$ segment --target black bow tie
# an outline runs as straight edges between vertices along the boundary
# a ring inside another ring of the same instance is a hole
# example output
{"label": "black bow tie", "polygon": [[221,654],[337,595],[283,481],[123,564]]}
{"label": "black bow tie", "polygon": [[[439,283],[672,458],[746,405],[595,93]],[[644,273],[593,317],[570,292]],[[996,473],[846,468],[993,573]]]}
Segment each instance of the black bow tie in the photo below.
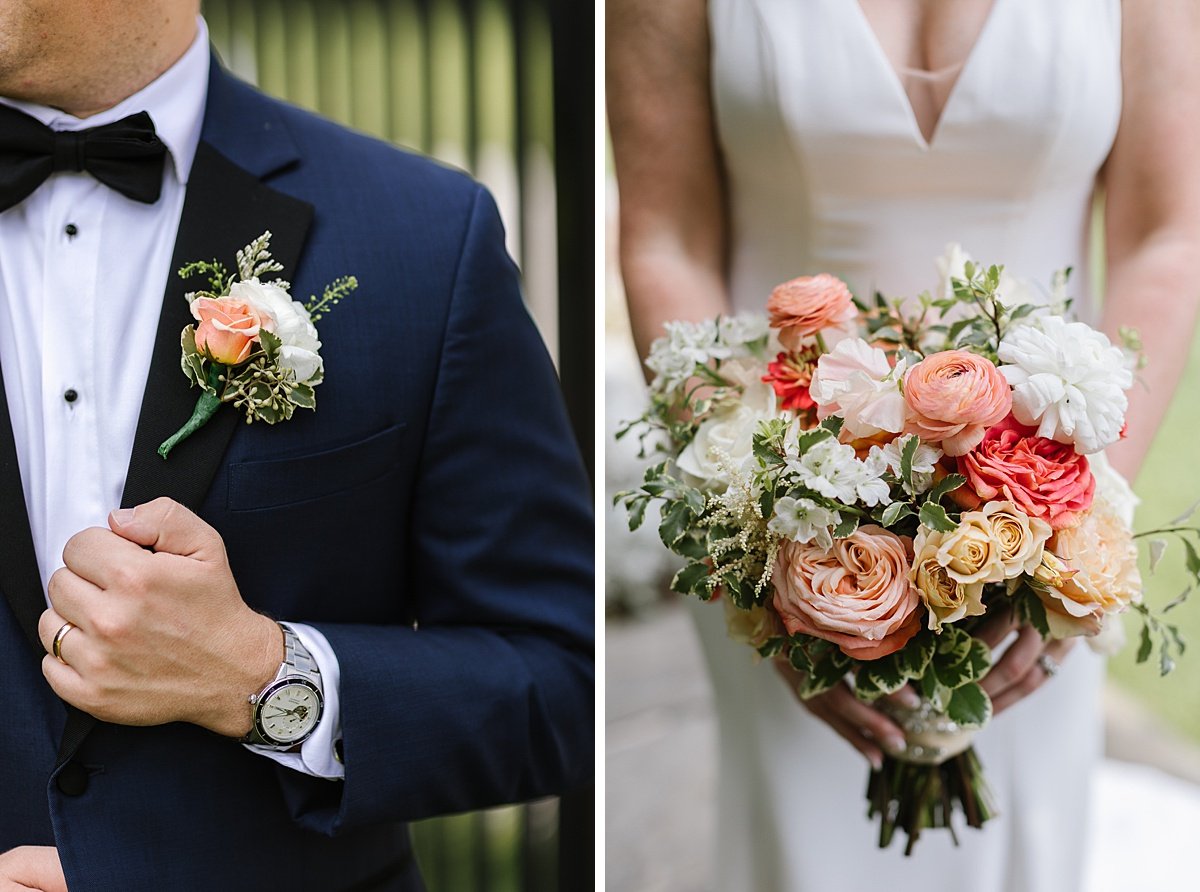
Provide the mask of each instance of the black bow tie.
{"label": "black bow tie", "polygon": [[55,171],[86,171],[99,181],[134,200],[149,204],[156,202],[160,196],[166,145],[157,137],[150,115],[141,112],[110,124],[78,131],[54,131],[36,119],[13,108],[0,104],[0,213],[19,203],[36,190]]}

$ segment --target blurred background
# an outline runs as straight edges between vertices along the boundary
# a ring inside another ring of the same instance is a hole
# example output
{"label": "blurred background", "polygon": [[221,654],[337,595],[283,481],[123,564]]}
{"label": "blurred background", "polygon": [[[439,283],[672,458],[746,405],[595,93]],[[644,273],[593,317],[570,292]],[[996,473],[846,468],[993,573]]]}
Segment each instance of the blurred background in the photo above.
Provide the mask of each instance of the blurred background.
{"label": "blurred background", "polygon": [[[609,506],[605,519],[606,565],[606,888],[615,892],[725,892],[712,887],[709,862],[714,823],[716,738],[706,671],[688,612],[667,587],[678,565],[659,540],[652,511],[635,535],[628,532],[624,509]],[[1192,645],[1171,675],[1160,678],[1156,658],[1136,666],[1137,621],[1127,622],[1128,644],[1110,663],[1105,696],[1106,756],[1096,781],[1092,814],[1079,817],[1090,822],[1093,858],[1086,868],[1086,892],[1194,889],[1200,862],[1194,831],[1200,824],[1200,592],[1169,615]],[[630,335],[617,259],[617,192],[610,165],[606,175],[605,414],[605,485],[608,495],[638,486],[649,460],[638,459],[636,437],[618,443],[612,438],[620,423],[639,417],[644,408],[645,383]],[[1200,425],[1200,334],[1167,420],[1134,488],[1142,500],[1134,529],[1147,530],[1166,525],[1200,499],[1196,438]],[[1152,576],[1142,564],[1147,600],[1161,608],[1188,587],[1177,550]],[[1093,256],[1102,258],[1102,207],[1096,206]],[[1052,741],[1047,758],[1069,758],[1070,741]],[[1098,262],[1091,281],[1103,283],[1103,264]]]}
{"label": "blurred background", "polygon": [[[577,438],[590,471],[594,433],[594,181],[594,11],[556,0],[204,0],[203,9],[215,46],[228,67],[263,90],[373,135],[434,156],[471,172],[493,192],[505,222],[509,249],[523,270],[528,305],[557,365]],[[430,892],[550,892],[589,889],[594,885],[594,789],[586,788],[556,799],[422,822],[412,826],[417,853]]]}

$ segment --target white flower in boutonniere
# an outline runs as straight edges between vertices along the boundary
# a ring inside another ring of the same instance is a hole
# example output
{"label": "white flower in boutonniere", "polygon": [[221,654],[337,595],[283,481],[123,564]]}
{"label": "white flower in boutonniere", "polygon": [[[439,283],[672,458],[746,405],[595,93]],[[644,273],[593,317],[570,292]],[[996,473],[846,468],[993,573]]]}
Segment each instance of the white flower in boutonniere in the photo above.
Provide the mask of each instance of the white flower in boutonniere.
{"label": "white flower in boutonniere", "polygon": [[324,369],[315,322],[358,285],[353,276],[339,278],[326,287],[321,297],[312,297],[305,305],[291,298],[289,282],[279,279],[264,283],[260,277],[283,270],[269,252],[269,230],[237,254],[238,277],[235,281],[221,263],[204,261],[188,264],[178,272],[184,278],[207,273],[212,290],[187,294],[191,311],[198,324],[186,326],[182,334],[182,370],[202,391],[189,421],[157,449],[165,460],[172,448],[208,422],[223,402],[243,410],[248,423],[259,419],[270,424],[290,419],[296,408],[316,409],[314,389],[322,380]]}

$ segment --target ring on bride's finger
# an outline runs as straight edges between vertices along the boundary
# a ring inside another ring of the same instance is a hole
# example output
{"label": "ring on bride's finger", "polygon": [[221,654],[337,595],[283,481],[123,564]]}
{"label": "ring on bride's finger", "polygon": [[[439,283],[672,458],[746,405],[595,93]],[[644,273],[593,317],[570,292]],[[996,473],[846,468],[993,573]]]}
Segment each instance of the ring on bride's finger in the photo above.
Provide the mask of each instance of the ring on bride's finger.
{"label": "ring on bride's finger", "polygon": [[70,631],[76,628],[74,624],[68,621],[62,625],[53,638],[52,649],[53,656],[64,665],[68,665],[62,656],[61,649],[62,641]]}
{"label": "ring on bride's finger", "polygon": [[1039,666],[1043,671],[1047,678],[1051,678],[1057,674],[1061,667],[1055,660],[1046,653],[1042,653],[1038,658],[1037,662]]}

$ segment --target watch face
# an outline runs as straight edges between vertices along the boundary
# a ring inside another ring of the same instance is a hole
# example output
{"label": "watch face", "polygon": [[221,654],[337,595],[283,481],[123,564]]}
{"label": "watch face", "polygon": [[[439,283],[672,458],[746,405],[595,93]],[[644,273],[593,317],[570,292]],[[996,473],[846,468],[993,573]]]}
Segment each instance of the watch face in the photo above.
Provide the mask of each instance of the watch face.
{"label": "watch face", "polygon": [[320,717],[322,706],[322,695],[312,683],[304,679],[290,679],[268,693],[261,702],[257,711],[256,722],[262,736],[278,744],[297,743],[306,738],[312,731]]}

